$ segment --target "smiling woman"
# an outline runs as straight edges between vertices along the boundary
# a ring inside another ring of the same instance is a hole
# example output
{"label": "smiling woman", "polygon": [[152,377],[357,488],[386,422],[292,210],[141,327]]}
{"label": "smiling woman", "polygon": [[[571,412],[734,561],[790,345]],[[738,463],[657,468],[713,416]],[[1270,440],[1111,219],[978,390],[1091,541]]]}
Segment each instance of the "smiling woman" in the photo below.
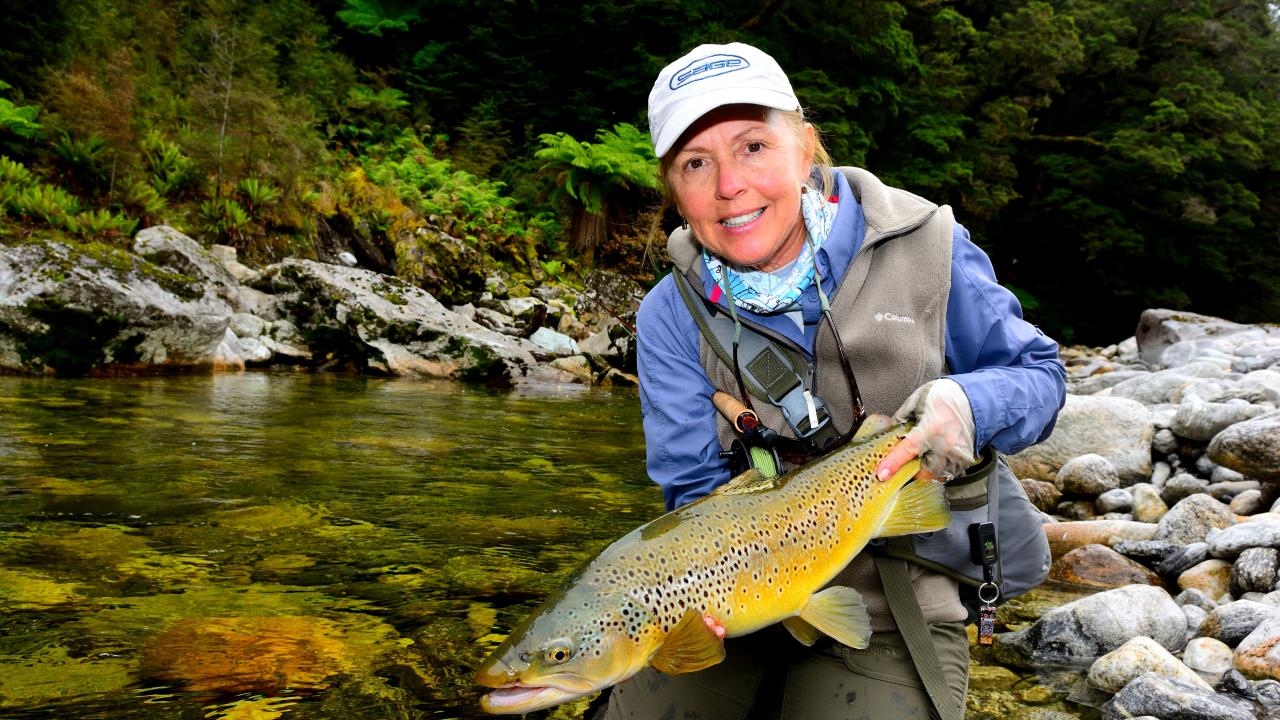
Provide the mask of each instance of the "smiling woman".
{"label": "smiling woman", "polygon": [[[662,70],[649,96],[649,123],[664,190],[687,222],[667,240],[674,271],[648,293],[638,314],[638,359],[649,477],[661,486],[669,509],[687,506],[745,469],[734,461],[781,455],[791,467],[839,448],[870,411],[914,419],[915,427],[878,462],[874,474],[882,481],[919,457],[922,479],[961,475],[988,446],[1009,453],[1047,437],[1064,396],[1064,374],[1054,343],[1023,320],[1016,297],[995,282],[989,260],[945,207],[885,184],[864,169],[833,168],[785,73],[773,58],[753,46],[700,45]],[[689,673],[655,655],[631,682],[616,686],[598,718],[693,716],[723,718],[923,716],[934,711],[945,720],[962,718],[967,677],[966,608],[951,577],[860,553],[832,581],[840,614],[865,620],[873,632],[869,648],[833,641],[802,647],[771,627],[723,642],[723,660]],[[696,598],[678,608],[694,627],[730,627],[734,621]],[[735,420],[750,413],[771,433],[749,431]],[[747,412],[721,417],[727,396]],[[1048,553],[1044,542],[1023,549],[1032,559]]]}

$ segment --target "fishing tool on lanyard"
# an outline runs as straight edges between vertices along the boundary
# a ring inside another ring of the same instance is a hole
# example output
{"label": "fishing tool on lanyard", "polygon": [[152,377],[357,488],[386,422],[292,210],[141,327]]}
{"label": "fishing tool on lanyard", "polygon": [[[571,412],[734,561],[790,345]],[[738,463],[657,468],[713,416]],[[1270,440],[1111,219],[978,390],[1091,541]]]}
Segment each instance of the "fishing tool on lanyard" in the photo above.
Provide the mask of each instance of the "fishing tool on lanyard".
{"label": "fishing tool on lanyard", "polygon": [[991,522],[973,523],[969,527],[970,549],[973,563],[983,568],[983,583],[978,587],[977,594],[981,603],[978,609],[978,643],[984,645],[992,645],[994,640],[995,614],[995,603],[999,600],[1000,591],[994,574],[998,557],[998,550],[995,524]]}
{"label": "fishing tool on lanyard", "polygon": [[[741,457],[743,452],[750,453],[753,447],[762,447],[773,453],[798,462],[826,454],[850,441],[866,419],[866,413],[853,371],[831,313],[829,300],[822,287],[822,280],[814,251],[814,284],[820,301],[821,315],[831,330],[848,388],[852,413],[852,424],[846,432],[838,433],[826,405],[817,394],[817,374],[813,371],[813,388],[803,389],[804,413],[796,407],[790,407],[766,388],[769,401],[780,409],[785,420],[796,436],[795,439],[784,437],[761,423],[752,406],[751,399],[743,380],[739,354],[742,332],[742,326],[730,285],[722,277],[717,281],[727,300],[727,306],[734,325],[732,339],[732,366],[741,404],[729,404],[722,395],[713,398],[722,414],[732,422],[745,441],[741,450],[735,445],[726,454],[732,463],[750,459]],[[753,462],[750,467],[761,467]]]}

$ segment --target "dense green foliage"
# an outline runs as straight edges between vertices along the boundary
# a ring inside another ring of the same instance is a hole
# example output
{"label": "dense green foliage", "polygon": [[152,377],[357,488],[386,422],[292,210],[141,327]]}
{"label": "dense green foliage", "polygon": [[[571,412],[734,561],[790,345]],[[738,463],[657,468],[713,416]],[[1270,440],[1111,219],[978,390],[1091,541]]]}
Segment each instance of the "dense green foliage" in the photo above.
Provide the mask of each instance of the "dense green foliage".
{"label": "dense green foliage", "polygon": [[525,280],[602,264],[647,276],[639,255],[657,204],[652,158],[643,133],[646,96],[660,67],[699,42],[750,41],[774,55],[789,74],[837,163],[863,165],[890,182],[956,208],[957,216],[991,255],[999,278],[1018,292],[1031,318],[1062,339],[1103,342],[1129,333],[1141,308],[1168,305],[1250,321],[1280,319],[1280,47],[1276,5],[1260,0],[815,1],[531,3],[476,4],[459,0],[184,1],[28,0],[12,3],[0,49],[0,234],[20,235],[43,229],[84,237],[126,237],[135,225],[165,221],[205,240],[232,243],[251,261],[322,252],[325,236],[346,233],[405,277],[451,299],[467,298],[496,264]]}

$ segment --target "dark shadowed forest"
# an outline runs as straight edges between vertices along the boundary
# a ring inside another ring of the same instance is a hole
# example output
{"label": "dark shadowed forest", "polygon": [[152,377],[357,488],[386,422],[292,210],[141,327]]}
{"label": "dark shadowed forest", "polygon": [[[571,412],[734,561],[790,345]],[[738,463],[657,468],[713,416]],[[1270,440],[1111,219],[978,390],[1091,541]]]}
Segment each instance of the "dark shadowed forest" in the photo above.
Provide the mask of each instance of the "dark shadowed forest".
{"label": "dark shadowed forest", "polygon": [[1277,6],[1260,0],[842,1],[655,1],[565,3],[362,0],[208,1],[15,0],[8,3],[0,47],[0,239],[12,243],[47,236],[121,245],[140,227],[165,222],[202,241],[233,245],[248,263],[311,255],[332,237],[353,237],[385,258],[384,268],[452,303],[482,292],[486,275],[500,269],[526,282],[577,281],[593,267],[622,271],[648,284],[664,271],[662,254],[644,248],[665,222],[645,118],[646,96],[660,67],[699,43],[741,40],[757,45],[779,59],[838,163],[865,166],[891,183],[952,206],[1036,323],[1064,342],[1104,343],[1129,334],[1143,307],[1182,308],[1248,322],[1280,318],[1280,39]]}

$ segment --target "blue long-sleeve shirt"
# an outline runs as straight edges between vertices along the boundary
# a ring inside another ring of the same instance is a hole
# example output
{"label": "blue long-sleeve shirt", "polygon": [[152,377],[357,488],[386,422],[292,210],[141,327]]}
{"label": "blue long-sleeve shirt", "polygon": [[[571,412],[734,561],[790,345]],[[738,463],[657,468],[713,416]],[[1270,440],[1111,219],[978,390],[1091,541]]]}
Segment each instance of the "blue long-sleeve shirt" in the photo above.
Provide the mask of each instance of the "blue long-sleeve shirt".
{"label": "blue long-sleeve shirt", "polygon": [[[946,320],[945,357],[953,379],[965,390],[973,411],[976,429],[975,450],[991,445],[1005,453],[1014,453],[1048,437],[1065,398],[1065,370],[1058,359],[1057,344],[1023,319],[1017,297],[997,283],[989,257],[970,240],[968,231],[956,222],[953,233],[951,283]],[[666,277],[647,294],[638,313],[638,365],[649,477],[662,487],[668,510],[704,496],[729,479],[728,463],[720,459],[715,410],[709,398],[715,390],[700,362],[700,334],[671,277]],[[863,212],[841,172],[835,174],[840,208],[828,240],[818,249],[816,260],[824,291],[832,296],[866,236]],[[784,335],[811,354],[817,330],[818,294],[812,286],[801,297],[805,328],[783,315],[761,315],[738,310],[752,321]],[[714,282],[703,268],[704,291],[710,298]]]}

